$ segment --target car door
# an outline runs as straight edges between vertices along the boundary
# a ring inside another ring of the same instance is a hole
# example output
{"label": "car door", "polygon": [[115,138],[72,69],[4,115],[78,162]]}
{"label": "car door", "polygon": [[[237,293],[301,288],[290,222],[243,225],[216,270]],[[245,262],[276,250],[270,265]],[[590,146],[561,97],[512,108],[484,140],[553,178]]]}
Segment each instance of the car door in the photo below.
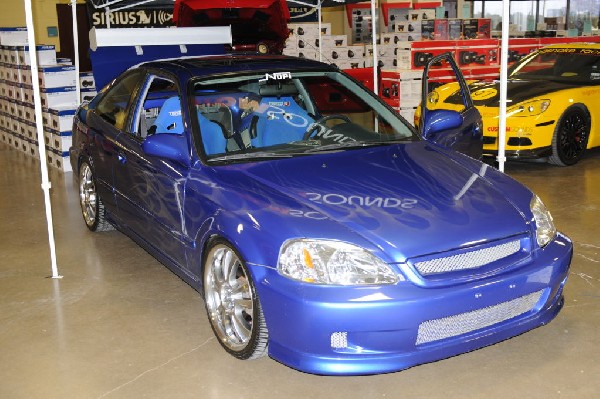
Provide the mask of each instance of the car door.
{"label": "car door", "polygon": [[144,152],[142,146],[148,135],[168,134],[179,135],[184,134],[180,95],[173,79],[148,72],[133,105],[128,127],[117,139],[117,163],[115,167],[115,184],[119,213],[131,231],[138,238],[179,267],[185,267],[185,253],[186,243],[183,219],[183,205],[185,181],[188,172],[186,166],[169,160],[148,156]]}
{"label": "car door", "polygon": [[[476,159],[481,159],[483,150],[482,118],[479,112],[474,106],[468,86],[451,53],[445,53],[430,59],[423,70],[421,111],[419,126],[424,138],[443,146],[465,154]],[[448,110],[441,109],[437,97],[442,85],[454,82],[458,87],[462,100],[462,104],[455,104]],[[427,129],[430,125],[435,124],[438,120],[445,120],[443,128]],[[452,118],[457,111],[460,118]]]}
{"label": "car door", "polygon": [[105,206],[113,217],[118,217],[114,192],[114,167],[117,160],[117,154],[118,150],[117,139],[124,128],[129,116],[129,110],[136,91],[143,77],[138,70],[125,75],[113,83],[90,107],[91,111],[87,114],[86,121],[91,141],[89,147],[89,153],[97,182],[97,190]]}

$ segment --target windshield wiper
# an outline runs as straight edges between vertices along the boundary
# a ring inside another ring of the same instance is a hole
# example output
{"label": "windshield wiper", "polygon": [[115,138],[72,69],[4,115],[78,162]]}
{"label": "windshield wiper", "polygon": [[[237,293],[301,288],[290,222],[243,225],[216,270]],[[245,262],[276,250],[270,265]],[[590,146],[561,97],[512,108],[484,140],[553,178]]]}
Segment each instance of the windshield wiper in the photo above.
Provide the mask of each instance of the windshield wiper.
{"label": "windshield wiper", "polygon": [[248,159],[259,159],[282,158],[288,158],[292,157],[297,154],[283,153],[276,153],[272,152],[260,151],[261,152],[238,153],[219,156],[212,158],[208,159],[209,162],[216,161],[214,162],[224,161],[228,161]]}
{"label": "windshield wiper", "polygon": [[340,143],[336,143],[324,145],[317,147],[310,148],[304,151],[305,153],[322,152],[339,150],[355,148],[363,148],[367,147],[393,144],[397,144],[398,140],[388,141],[371,141],[367,142],[361,141],[351,141]]}

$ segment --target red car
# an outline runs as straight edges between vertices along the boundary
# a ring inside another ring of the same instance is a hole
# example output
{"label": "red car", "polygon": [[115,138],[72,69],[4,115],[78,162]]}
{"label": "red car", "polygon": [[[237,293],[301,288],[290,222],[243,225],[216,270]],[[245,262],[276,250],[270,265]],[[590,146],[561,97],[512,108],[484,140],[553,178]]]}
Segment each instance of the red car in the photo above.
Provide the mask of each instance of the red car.
{"label": "red car", "polygon": [[175,0],[173,19],[176,26],[180,27],[199,26],[226,26],[231,25],[233,41],[231,50],[238,51],[256,51],[263,54],[280,54],[283,50],[284,44],[289,34],[287,24],[290,18],[290,14],[285,0],[215,0],[211,1],[201,0]]}

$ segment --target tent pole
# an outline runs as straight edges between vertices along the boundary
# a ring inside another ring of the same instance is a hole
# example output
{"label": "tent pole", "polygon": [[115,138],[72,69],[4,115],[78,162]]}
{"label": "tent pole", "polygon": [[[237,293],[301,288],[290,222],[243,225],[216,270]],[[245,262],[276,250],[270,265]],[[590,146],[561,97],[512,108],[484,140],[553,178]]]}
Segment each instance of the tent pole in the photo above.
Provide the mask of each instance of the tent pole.
{"label": "tent pole", "polygon": [[34,26],[33,21],[31,0],[25,0],[25,8],[29,54],[31,62],[32,83],[33,89],[35,113],[37,135],[39,150],[41,173],[42,182],[41,186],[44,193],[46,215],[51,261],[52,273],[51,278],[63,278],[58,273],[54,235],[52,217],[52,213],[50,197],[50,192],[51,184],[48,177],[48,171],[43,124],[43,120],[40,90],[38,75],[38,71],[36,47]]}
{"label": "tent pole", "polygon": [[322,52],[323,44],[321,32],[322,26],[322,15],[321,2],[320,0],[317,6],[318,16],[318,28],[319,36],[318,34],[319,44],[319,61],[322,62]]}
{"label": "tent pole", "polygon": [[74,61],[76,77],[76,103],[79,107],[81,96],[81,91],[79,75],[80,74],[79,51],[78,29],[77,12],[76,8],[77,0],[71,0],[72,16],[73,31],[74,53]]}
{"label": "tent pole", "polygon": [[498,139],[498,153],[497,158],[499,169],[500,171],[504,172],[504,166],[506,159],[505,153],[506,121],[507,99],[507,71],[508,59],[509,25],[509,20],[510,16],[509,11],[509,0],[503,0],[502,25],[500,56],[500,99]]}
{"label": "tent pole", "polygon": [[377,96],[379,94],[378,79],[378,57],[377,40],[378,30],[377,5],[377,0],[371,0],[371,32],[372,36],[373,56],[373,80],[374,92]]}

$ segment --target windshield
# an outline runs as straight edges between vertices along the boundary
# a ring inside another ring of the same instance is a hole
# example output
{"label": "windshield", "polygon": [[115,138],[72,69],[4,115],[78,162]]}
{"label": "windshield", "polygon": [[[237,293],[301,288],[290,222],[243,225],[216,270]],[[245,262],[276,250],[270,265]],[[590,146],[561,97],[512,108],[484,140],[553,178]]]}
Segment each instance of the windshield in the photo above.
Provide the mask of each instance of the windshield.
{"label": "windshield", "polygon": [[394,112],[385,106],[371,93],[340,72],[282,72],[228,77],[199,81],[194,84],[193,101],[203,146],[209,160],[227,160],[302,156],[324,151],[341,151],[364,146],[381,145],[410,140],[418,140],[411,127]]}
{"label": "windshield", "polygon": [[550,80],[568,83],[587,84],[600,84],[600,49],[578,48],[546,48],[540,50],[533,55],[516,64],[512,69],[510,75],[510,79],[545,80]]}

